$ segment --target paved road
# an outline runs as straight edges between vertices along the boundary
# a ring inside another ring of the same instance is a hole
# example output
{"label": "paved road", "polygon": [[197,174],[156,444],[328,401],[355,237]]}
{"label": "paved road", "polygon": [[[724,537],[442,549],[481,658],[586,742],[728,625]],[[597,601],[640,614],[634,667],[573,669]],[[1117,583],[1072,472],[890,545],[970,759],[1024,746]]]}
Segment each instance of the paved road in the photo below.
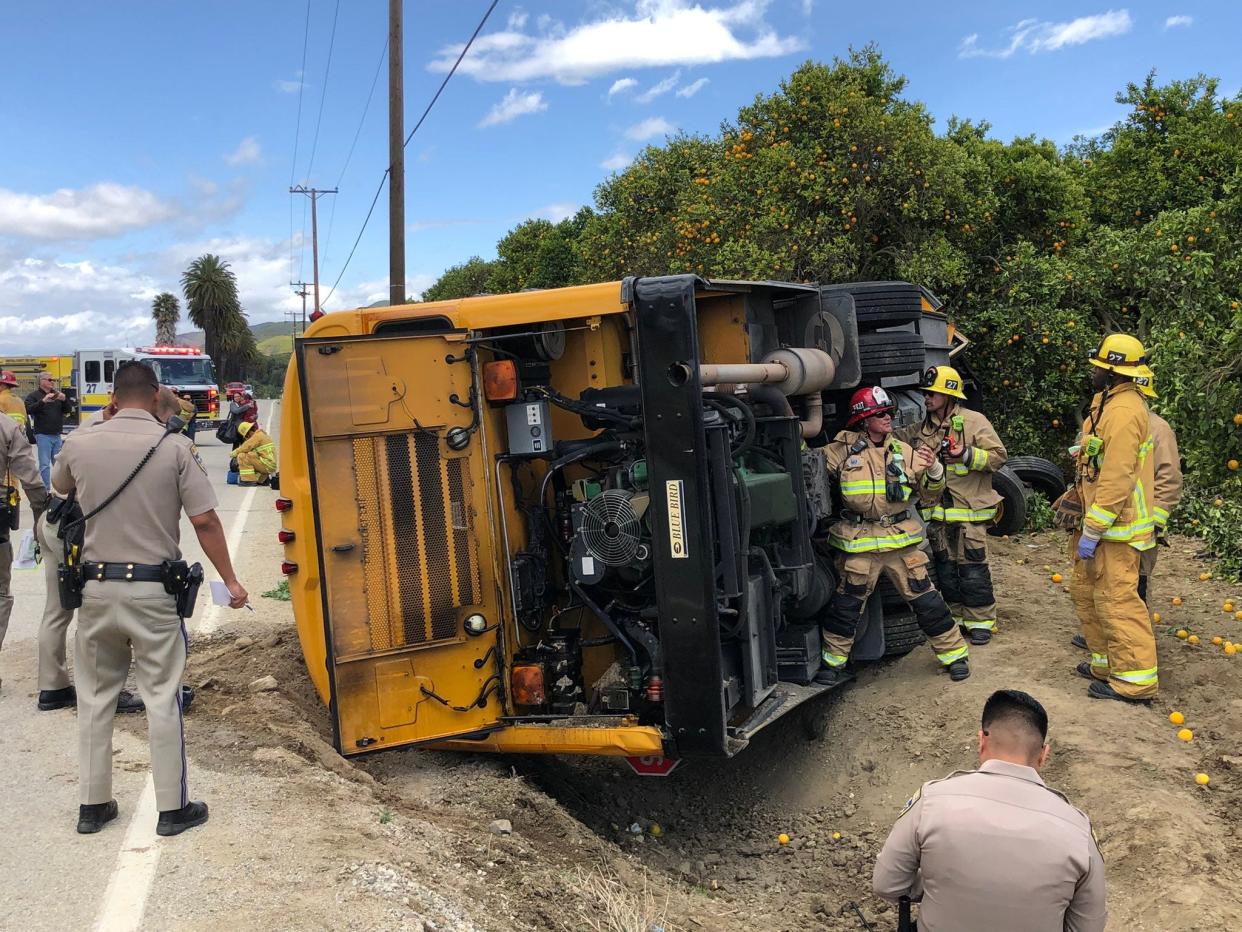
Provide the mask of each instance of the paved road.
{"label": "paved road", "polygon": [[[5,761],[0,768],[0,817],[5,841],[0,850],[0,929],[43,930],[168,927],[151,916],[197,908],[200,920],[217,909],[212,903],[184,903],[185,858],[202,858],[204,845],[219,847],[219,834],[229,831],[227,810],[215,811],[221,795],[241,795],[227,777],[191,767],[191,793],[213,799],[212,822],[205,828],[166,842],[155,840],[153,817],[139,819],[126,841],[128,826],[149,782],[147,744],[141,735],[117,729],[115,743],[114,793],[120,804],[121,818],[98,836],[78,836],[75,832],[77,805],[76,715],[71,709],[42,714],[36,710],[37,632],[45,597],[42,570],[14,572],[15,609],[0,659],[0,724]],[[230,450],[206,433],[199,449],[219,497],[219,511],[239,575],[255,602],[278,581],[279,551],[274,534],[279,524],[269,489],[248,489],[226,485],[225,476]],[[190,626],[192,638],[212,628],[247,623],[247,612],[213,611],[205,585]],[[218,578],[203,555],[188,520],[182,519],[181,542],[187,560],[203,562],[207,579]],[[280,406],[262,403],[259,420],[276,430]],[[136,848],[121,860],[123,880],[109,889],[122,847]],[[145,904],[141,895],[144,872],[155,879]],[[193,716],[191,712],[189,752],[193,761]],[[24,508],[23,527],[30,527],[30,512]],[[129,915],[114,917],[119,902]],[[113,907],[104,907],[105,893]]]}

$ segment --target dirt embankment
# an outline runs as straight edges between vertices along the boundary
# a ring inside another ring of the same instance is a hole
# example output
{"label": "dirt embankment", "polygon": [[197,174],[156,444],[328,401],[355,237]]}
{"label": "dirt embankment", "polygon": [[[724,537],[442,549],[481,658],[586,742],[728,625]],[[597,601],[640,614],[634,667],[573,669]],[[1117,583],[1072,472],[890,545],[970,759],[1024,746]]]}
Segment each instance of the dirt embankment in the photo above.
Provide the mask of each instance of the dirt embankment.
{"label": "dirt embankment", "polygon": [[[201,685],[190,736],[192,753],[204,766],[287,776],[291,806],[313,821],[318,806],[358,805],[365,816],[356,833],[308,834],[308,843],[329,846],[326,894],[362,929],[393,922],[424,929],[806,930],[864,928],[851,903],[878,929],[895,927],[895,912],[868,894],[873,860],[904,801],[925,781],[975,765],[975,734],[983,701],[997,687],[1025,688],[1046,704],[1052,724],[1053,753],[1044,776],[1091,816],[1108,866],[1110,929],[1179,930],[1242,928],[1242,845],[1233,824],[1242,798],[1242,660],[1209,643],[1214,635],[1242,643],[1242,622],[1220,610],[1231,596],[1242,610],[1242,588],[1198,577],[1206,569],[1187,540],[1164,552],[1152,588],[1152,607],[1159,609],[1161,698],[1148,709],[1086,699],[1086,682],[1072,672],[1082,655],[1068,644],[1075,627],[1068,596],[1050,575],[1069,572],[1062,536],[1047,534],[997,542],[994,570],[1001,603],[999,636],[972,654],[972,678],[950,685],[923,646],[899,661],[871,666],[849,689],[828,700],[828,732],[818,741],[808,741],[797,718],[775,724],[730,762],[685,762],[668,780],[641,779],[610,759],[503,758],[408,751],[345,762],[331,751],[327,716],[309,686],[291,629],[251,644],[220,638],[198,645],[188,680]],[[1167,716],[1181,710],[1195,738],[1182,743]],[[280,686],[274,691],[251,693],[248,684],[270,673]],[[1182,626],[1202,638],[1194,647],[1173,635]],[[513,834],[494,834],[493,820],[509,820]],[[1199,771],[1212,778],[1206,789],[1193,781]]]}

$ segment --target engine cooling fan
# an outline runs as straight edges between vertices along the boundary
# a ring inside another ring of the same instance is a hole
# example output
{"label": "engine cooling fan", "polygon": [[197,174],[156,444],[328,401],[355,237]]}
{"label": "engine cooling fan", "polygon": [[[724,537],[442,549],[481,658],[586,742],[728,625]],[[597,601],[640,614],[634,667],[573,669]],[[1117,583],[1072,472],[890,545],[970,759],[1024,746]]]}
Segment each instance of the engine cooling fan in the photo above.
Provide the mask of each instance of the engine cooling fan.
{"label": "engine cooling fan", "polygon": [[627,566],[633,563],[640,545],[640,520],[627,492],[617,489],[610,489],[584,503],[580,519],[580,532],[582,540],[590,554],[604,564],[610,566]]}

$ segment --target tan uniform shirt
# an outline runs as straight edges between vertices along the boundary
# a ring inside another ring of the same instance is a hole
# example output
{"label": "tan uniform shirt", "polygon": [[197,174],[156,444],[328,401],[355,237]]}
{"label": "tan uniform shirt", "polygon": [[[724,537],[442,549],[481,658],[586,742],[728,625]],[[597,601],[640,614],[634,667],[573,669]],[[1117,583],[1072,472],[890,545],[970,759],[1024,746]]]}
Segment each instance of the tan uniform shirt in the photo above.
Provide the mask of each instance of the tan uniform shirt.
{"label": "tan uniform shirt", "polygon": [[[916,447],[926,445],[938,453],[943,440],[951,437],[956,447],[969,446],[970,452],[964,460],[946,463],[948,501],[940,509],[941,513],[924,515],[930,520],[987,520],[993,516],[995,507],[1003,498],[992,488],[992,475],[1007,462],[1007,451],[990,421],[979,412],[961,407],[957,407],[940,423],[924,421],[921,425],[903,431],[901,437]],[[961,431],[953,428],[953,416],[961,417]]]}
{"label": "tan uniform shirt", "polygon": [[42,511],[47,505],[48,495],[40,474],[34,448],[27,439],[25,429],[13,419],[0,416],[0,483],[15,486],[19,484],[25,488],[33,510]]}
{"label": "tan uniform shirt", "polygon": [[1180,456],[1175,433],[1167,421],[1156,413],[1149,411],[1149,424],[1153,445],[1155,480],[1153,495],[1157,529],[1162,531],[1167,524],[1170,515],[1182,498],[1183,476],[1180,466]]}
{"label": "tan uniform shirt", "polygon": [[[96,562],[131,562],[152,565],[180,558],[179,539],[181,510],[192,517],[214,509],[218,501],[193,443],[182,434],[168,435],[142,471],[106,509],[87,523],[83,559]],[[65,495],[76,489],[78,502],[86,514],[99,505],[123,483],[149,449],[165,434],[165,428],[151,414],[137,409],[123,409],[108,421],[69,435],[53,468],[52,483],[58,494]]]}
{"label": "tan uniform shirt", "polygon": [[897,821],[878,858],[872,879],[875,895],[894,902],[904,894],[921,903],[917,926],[922,932],[1102,932],[1106,924],[1104,864],[1092,834],[1088,817],[1055,791],[1047,787],[1033,768],[991,759],[974,771],[960,772],[926,784]]}

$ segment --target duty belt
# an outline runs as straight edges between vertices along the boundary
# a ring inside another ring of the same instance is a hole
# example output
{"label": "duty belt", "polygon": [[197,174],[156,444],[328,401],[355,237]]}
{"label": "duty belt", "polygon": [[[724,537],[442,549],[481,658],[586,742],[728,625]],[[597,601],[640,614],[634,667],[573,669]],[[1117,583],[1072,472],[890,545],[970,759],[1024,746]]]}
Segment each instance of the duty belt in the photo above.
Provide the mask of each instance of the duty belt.
{"label": "duty belt", "polygon": [[97,563],[85,561],[81,564],[82,574],[85,581],[97,580],[152,582],[165,582],[163,566],[132,563]]}
{"label": "duty belt", "polygon": [[886,515],[879,518],[868,518],[860,514],[846,510],[841,512],[841,519],[849,523],[857,525],[865,523],[872,523],[884,527],[889,527],[911,518],[911,512],[907,509],[899,513],[890,515]]}

